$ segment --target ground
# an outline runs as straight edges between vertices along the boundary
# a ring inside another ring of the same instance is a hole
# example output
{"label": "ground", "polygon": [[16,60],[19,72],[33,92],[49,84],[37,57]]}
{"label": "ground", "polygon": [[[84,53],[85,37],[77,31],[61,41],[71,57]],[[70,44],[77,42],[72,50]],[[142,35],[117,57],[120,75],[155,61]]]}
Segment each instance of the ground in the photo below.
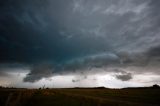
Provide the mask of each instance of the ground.
{"label": "ground", "polygon": [[159,103],[160,97],[160,89],[158,88],[136,88],[116,89],[96,88],[82,88],[62,89],[15,89],[1,88],[0,91],[0,106],[159,106],[160,102]]}

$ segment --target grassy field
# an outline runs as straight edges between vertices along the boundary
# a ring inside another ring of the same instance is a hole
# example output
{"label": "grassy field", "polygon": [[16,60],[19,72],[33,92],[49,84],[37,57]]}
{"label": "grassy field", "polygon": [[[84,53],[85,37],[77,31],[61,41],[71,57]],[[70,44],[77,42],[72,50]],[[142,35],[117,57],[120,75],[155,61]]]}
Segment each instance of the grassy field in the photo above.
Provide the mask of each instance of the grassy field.
{"label": "grassy field", "polygon": [[103,89],[97,88],[93,89],[89,88],[84,89],[80,88],[68,89],[40,89],[42,90],[34,89],[6,89],[2,88],[4,89],[0,89],[0,106],[160,106],[160,89],[147,88],[127,89]]}

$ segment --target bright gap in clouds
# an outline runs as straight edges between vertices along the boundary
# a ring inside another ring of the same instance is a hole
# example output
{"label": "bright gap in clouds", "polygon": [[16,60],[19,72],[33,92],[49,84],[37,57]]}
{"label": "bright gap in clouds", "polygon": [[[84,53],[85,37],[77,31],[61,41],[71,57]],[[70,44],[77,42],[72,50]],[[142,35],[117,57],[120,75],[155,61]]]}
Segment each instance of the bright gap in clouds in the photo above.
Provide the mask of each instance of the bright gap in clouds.
{"label": "bright gap in clouds", "polygon": [[25,69],[25,72],[8,72],[8,75],[10,75],[10,77],[0,77],[0,85],[8,87],[12,87],[29,88],[39,88],[45,86],[45,88],[64,88],[83,87],[101,87],[103,86],[109,88],[116,88],[133,87],[137,87],[150,86],[156,83],[159,83],[160,81],[160,76],[158,75],[153,74],[149,73],[143,74],[135,74],[131,80],[125,81],[120,80],[115,77],[115,73],[106,73],[102,75],[103,74],[97,74],[85,76],[83,75],[59,75],[48,78],[42,78],[42,79],[38,81],[33,83],[29,82],[23,82],[23,78],[28,74],[29,70],[28,69],[28,73]]}

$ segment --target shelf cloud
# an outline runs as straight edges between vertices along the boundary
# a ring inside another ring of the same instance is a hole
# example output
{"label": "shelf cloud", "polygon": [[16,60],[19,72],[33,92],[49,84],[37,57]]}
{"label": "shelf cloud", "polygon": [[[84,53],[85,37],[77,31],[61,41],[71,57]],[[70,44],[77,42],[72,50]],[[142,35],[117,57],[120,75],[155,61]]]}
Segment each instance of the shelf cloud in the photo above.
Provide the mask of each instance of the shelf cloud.
{"label": "shelf cloud", "polygon": [[[0,5],[0,76],[5,76],[10,72],[14,73],[16,69],[26,69],[30,71],[22,78],[24,83],[30,82],[35,83],[45,78],[50,78],[59,75],[80,75],[83,73],[82,77],[94,74],[107,73],[114,73],[116,79],[123,81],[130,81],[134,75],[145,73],[151,73],[156,75],[160,75],[159,67],[160,65],[160,14],[159,10],[160,1],[156,0],[83,0],[68,0],[70,1],[62,0],[22,0],[1,0]],[[76,83],[79,79],[75,79],[71,80]],[[118,73],[114,70],[124,70]]]}

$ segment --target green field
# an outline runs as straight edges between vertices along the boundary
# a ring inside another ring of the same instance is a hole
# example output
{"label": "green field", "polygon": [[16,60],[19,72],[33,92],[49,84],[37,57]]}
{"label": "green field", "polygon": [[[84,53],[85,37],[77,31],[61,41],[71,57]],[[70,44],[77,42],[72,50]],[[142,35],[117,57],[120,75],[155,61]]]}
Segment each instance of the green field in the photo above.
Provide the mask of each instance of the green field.
{"label": "green field", "polygon": [[84,89],[80,88],[75,88],[71,89],[40,89],[42,90],[34,89],[0,89],[0,106],[160,106],[160,89],[146,88],[126,89],[109,89],[97,88],[93,89],[89,88]]}

